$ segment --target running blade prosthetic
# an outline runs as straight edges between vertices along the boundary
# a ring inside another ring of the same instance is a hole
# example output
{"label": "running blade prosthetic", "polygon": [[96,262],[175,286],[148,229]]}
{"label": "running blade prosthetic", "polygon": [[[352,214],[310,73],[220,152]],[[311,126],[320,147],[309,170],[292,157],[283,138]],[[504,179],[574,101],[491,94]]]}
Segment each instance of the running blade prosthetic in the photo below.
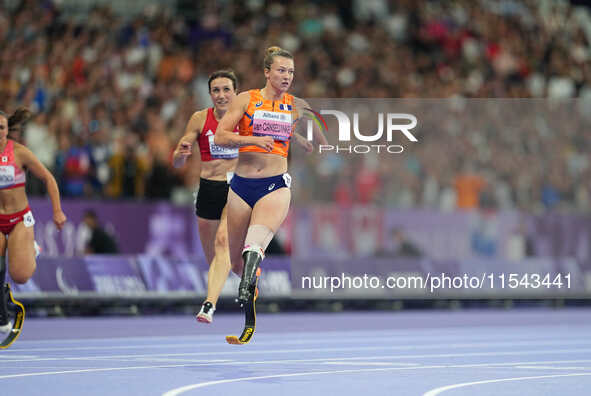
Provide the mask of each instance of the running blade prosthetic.
{"label": "running blade prosthetic", "polygon": [[5,284],[3,292],[7,301],[7,306],[9,315],[8,322],[5,326],[0,326],[0,336],[3,340],[0,344],[0,350],[9,347],[20,336],[25,316],[25,310],[23,305],[13,297],[9,284]]}
{"label": "running blade prosthetic", "polygon": [[238,345],[247,344],[251,339],[254,334],[256,326],[256,309],[255,302],[258,296],[258,291],[257,284],[261,271],[258,267],[254,284],[252,286],[251,298],[242,304],[245,316],[245,323],[244,328],[240,336],[226,336],[226,341],[230,344]]}

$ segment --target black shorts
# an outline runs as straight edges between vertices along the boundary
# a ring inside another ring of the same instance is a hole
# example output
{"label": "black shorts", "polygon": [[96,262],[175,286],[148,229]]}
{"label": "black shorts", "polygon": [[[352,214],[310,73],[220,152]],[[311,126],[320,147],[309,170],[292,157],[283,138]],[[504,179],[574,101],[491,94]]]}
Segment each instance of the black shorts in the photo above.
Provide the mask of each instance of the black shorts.
{"label": "black shorts", "polygon": [[221,217],[223,209],[226,205],[229,188],[229,184],[225,181],[215,181],[201,178],[197,198],[195,202],[196,208],[196,215],[201,218],[213,220],[219,220]]}

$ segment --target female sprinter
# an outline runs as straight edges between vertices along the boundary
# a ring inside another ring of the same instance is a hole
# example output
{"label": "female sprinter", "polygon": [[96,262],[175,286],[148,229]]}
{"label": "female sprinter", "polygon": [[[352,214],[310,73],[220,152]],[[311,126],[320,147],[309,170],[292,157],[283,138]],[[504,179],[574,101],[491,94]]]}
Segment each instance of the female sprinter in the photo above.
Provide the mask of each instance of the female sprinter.
{"label": "female sprinter", "polygon": [[[196,203],[196,212],[200,237],[205,255],[209,264],[207,296],[197,316],[198,321],[211,324],[218,299],[231,267],[228,249],[226,214],[225,210],[229,186],[229,177],[234,170],[238,156],[238,148],[228,148],[219,146],[214,143],[214,138],[218,125],[218,121],[224,116],[236,94],[237,78],[232,71],[221,70],[211,74],[208,81],[209,91],[214,107],[195,112],[186,127],[185,135],[181,138],[173,156],[173,164],[176,168],[183,166],[187,159],[192,153],[193,142],[197,141],[200,152],[200,162],[197,156],[196,166],[200,166],[200,185]],[[298,142],[309,149],[306,139],[298,135]],[[236,127],[234,133],[238,132]]]}
{"label": "female sprinter", "polygon": [[[242,274],[237,300],[243,305],[254,301],[258,268],[268,244],[284,220],[288,212],[291,194],[290,190],[291,178],[287,171],[287,158],[290,140],[299,114],[308,106],[306,102],[287,93],[294,79],[294,62],[292,54],[278,47],[270,47],[266,52],[264,60],[264,74],[266,81],[264,88],[247,91],[238,95],[220,122],[215,137],[215,144],[230,147],[239,147],[239,157],[234,176],[231,181],[228,197],[228,234],[231,264],[234,272]],[[320,143],[326,144],[326,138],[319,132]],[[239,128],[239,135],[232,132],[237,124]],[[245,337],[247,343],[251,337]]]}
{"label": "female sprinter", "polygon": [[5,258],[8,249],[8,267],[10,275],[13,281],[20,284],[27,282],[32,276],[36,268],[36,252],[34,240],[34,227],[35,221],[29,207],[25,189],[25,181],[26,177],[24,169],[30,170],[34,175],[44,181],[53,207],[53,220],[58,229],[62,228],[66,221],[66,217],[61,208],[58,186],[53,176],[28,148],[8,138],[9,129],[14,130],[19,129],[20,124],[28,119],[30,113],[25,109],[19,109],[10,117],[0,111],[0,231],[4,234],[0,238],[0,315],[0,337],[5,338],[11,331],[14,323],[10,323],[7,305],[9,299],[11,299],[9,287],[5,280],[7,265]]}
{"label": "female sprinter", "polygon": [[230,270],[230,262],[228,250],[226,215],[225,209],[229,186],[228,174],[234,170],[238,156],[238,148],[220,147],[214,143],[214,135],[217,129],[219,120],[224,116],[236,94],[237,78],[232,71],[221,70],[211,74],[208,81],[209,91],[214,107],[195,112],[189,121],[184,135],[180,140],[173,156],[173,165],[178,168],[184,165],[188,156],[192,154],[193,141],[198,143],[201,158],[196,157],[196,166],[200,166],[200,183],[196,203],[196,213],[200,238],[206,259],[209,264],[207,296],[197,316],[198,322],[211,323],[217,301]]}

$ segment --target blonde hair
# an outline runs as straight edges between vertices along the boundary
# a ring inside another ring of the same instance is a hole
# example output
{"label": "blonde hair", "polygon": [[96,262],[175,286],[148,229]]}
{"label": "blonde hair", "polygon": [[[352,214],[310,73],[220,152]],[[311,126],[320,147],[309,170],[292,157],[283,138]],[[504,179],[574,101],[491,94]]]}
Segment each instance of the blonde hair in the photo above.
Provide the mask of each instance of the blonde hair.
{"label": "blonde hair", "polygon": [[293,55],[288,51],[277,46],[272,46],[266,49],[264,60],[264,69],[270,70],[275,57],[279,56],[284,57],[290,59],[294,59]]}

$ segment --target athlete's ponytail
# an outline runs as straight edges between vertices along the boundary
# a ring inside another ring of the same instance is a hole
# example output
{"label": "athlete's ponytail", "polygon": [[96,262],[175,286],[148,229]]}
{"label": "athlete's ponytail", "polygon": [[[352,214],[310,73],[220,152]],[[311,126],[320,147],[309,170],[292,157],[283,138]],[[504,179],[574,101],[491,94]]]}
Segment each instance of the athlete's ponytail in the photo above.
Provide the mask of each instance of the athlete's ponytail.
{"label": "athlete's ponytail", "polygon": [[9,116],[1,110],[0,115],[7,119],[8,129],[8,138],[16,141],[22,144],[22,125],[28,121],[32,117],[32,113],[27,108],[21,107],[16,110],[13,114]]}
{"label": "athlete's ponytail", "polygon": [[17,130],[21,127],[21,125],[28,121],[32,116],[32,112],[25,107],[21,107],[16,110],[8,119],[8,126],[9,132]]}
{"label": "athlete's ponytail", "polygon": [[294,59],[293,55],[288,51],[277,46],[272,46],[267,49],[265,53],[264,64],[264,70],[270,70],[275,57],[278,56],[287,58]]}

